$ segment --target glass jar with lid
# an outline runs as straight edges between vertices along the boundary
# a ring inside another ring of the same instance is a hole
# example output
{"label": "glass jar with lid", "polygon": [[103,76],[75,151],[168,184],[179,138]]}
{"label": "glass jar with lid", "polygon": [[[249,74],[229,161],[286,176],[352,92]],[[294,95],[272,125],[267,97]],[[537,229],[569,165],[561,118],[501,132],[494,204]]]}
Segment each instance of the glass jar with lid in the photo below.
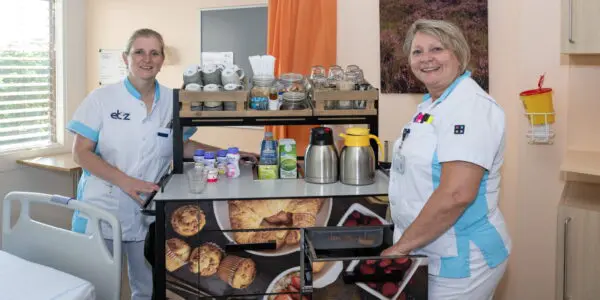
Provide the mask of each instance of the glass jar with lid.
{"label": "glass jar with lid", "polygon": [[253,86],[250,92],[249,109],[256,110],[267,110],[269,97],[270,89],[272,85],[274,78],[273,76],[265,75],[255,75],[252,80]]}
{"label": "glass jar with lid", "polygon": [[305,92],[306,89],[305,84],[305,79],[303,75],[295,73],[285,73],[287,74],[282,74],[280,77],[280,81],[283,86],[285,91],[288,92]]}
{"label": "glass jar with lid", "polygon": [[300,110],[307,109],[308,105],[306,101],[306,94],[303,92],[286,92],[284,93],[283,94],[283,100],[280,109],[283,110]]}

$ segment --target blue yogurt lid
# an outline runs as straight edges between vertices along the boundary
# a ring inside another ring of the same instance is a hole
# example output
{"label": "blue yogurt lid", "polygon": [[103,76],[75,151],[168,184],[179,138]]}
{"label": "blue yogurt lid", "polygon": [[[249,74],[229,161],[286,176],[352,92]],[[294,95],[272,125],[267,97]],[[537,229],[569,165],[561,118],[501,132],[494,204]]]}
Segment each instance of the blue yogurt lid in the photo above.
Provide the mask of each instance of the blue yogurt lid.
{"label": "blue yogurt lid", "polygon": [[231,147],[229,148],[228,149],[228,153],[237,154],[239,151],[240,150],[236,147]]}

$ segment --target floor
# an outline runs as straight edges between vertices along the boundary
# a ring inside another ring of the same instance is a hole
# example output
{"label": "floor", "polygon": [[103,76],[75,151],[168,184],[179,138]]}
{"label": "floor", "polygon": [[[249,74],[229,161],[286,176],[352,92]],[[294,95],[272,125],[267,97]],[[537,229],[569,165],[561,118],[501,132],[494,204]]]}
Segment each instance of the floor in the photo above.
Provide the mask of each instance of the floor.
{"label": "floor", "polygon": [[131,298],[131,293],[130,291],[128,278],[127,273],[128,275],[127,268],[127,264],[125,259],[124,258],[122,269],[122,278],[121,283],[122,281],[121,292],[121,300],[130,300]]}

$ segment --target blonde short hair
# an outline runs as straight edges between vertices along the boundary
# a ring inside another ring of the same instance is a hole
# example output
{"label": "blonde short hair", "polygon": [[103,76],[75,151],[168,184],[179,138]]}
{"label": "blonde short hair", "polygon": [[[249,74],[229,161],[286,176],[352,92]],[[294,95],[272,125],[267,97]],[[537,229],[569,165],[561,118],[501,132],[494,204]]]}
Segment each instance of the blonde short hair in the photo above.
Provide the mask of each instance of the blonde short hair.
{"label": "blonde short hair", "polygon": [[413,40],[417,32],[433,36],[440,40],[443,46],[453,51],[459,62],[460,63],[461,73],[465,72],[471,57],[470,48],[461,30],[454,24],[450,22],[439,20],[435,20],[419,19],[412,24],[408,31],[404,42],[403,49],[404,53],[408,56],[409,62],[411,58],[410,51]]}
{"label": "blonde short hair", "polygon": [[131,50],[131,48],[133,44],[138,37],[152,37],[156,38],[159,42],[160,46],[161,54],[163,56],[165,55],[164,50],[164,41],[161,34],[154,30],[146,28],[142,28],[135,31],[129,38],[124,52],[128,55]]}

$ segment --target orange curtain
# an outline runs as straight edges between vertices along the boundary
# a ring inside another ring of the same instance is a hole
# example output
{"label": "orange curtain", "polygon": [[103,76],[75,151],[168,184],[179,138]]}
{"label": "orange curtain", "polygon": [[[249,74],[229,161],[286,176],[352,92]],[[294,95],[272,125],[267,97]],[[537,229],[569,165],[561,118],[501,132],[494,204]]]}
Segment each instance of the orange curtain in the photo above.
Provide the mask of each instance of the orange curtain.
{"label": "orange curtain", "polygon": [[[336,63],[337,15],[337,0],[269,0],[268,7],[268,34],[267,53],[276,57],[275,76],[286,73],[298,73],[307,76],[310,72],[311,66],[320,65],[327,67]],[[265,126],[265,131],[272,131],[276,139],[283,138],[292,138],[296,140],[298,155],[303,156],[305,149],[308,144],[311,126]]]}

